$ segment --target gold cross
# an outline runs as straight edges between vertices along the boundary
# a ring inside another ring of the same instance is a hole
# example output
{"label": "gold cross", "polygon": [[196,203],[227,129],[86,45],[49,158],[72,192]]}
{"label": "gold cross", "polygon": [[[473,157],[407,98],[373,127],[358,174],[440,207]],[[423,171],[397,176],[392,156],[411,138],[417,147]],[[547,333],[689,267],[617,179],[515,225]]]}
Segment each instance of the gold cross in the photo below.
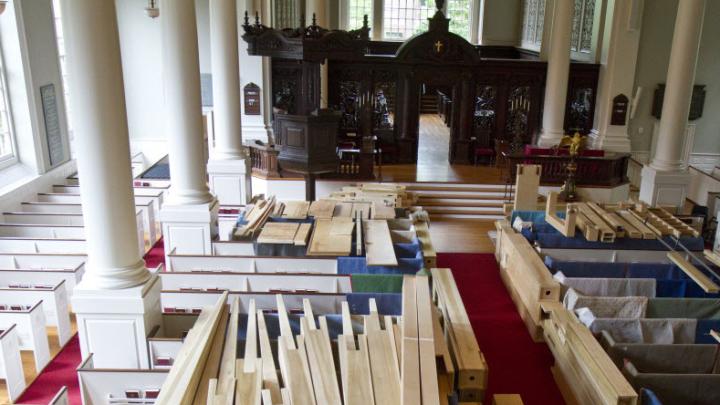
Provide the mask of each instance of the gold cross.
{"label": "gold cross", "polygon": [[439,39],[434,45],[435,48],[437,53],[440,53],[442,49],[443,45],[443,44]]}

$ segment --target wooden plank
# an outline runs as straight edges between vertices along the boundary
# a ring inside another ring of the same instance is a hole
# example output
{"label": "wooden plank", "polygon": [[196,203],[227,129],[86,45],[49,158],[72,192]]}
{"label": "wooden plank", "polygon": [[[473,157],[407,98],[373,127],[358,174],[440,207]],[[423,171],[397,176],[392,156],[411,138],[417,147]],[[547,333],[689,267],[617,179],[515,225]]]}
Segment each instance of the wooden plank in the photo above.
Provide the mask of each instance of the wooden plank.
{"label": "wooden plank", "polygon": [[[220,318],[218,327],[213,336],[209,354],[207,357],[202,375],[200,379],[193,404],[200,405],[205,403],[209,394],[209,380],[217,378],[220,368],[220,364],[223,353],[223,348],[228,320],[228,313],[223,308]],[[211,393],[216,395],[216,392]]]}
{"label": "wooden plank", "polygon": [[282,403],[282,398],[279,385],[275,363],[264,316],[262,310],[257,310],[257,322],[259,343],[262,362],[262,378],[264,391],[267,390],[272,404],[278,404]]}
{"label": "wooden plank", "polygon": [[294,349],[296,348],[292,330],[290,324],[287,312],[282,295],[277,293],[276,297],[276,301],[279,324],[280,334],[281,340],[285,340],[287,345],[288,349]]}
{"label": "wooden plank", "polygon": [[371,209],[371,219],[395,219],[395,207],[386,205],[380,202],[374,202]]}
{"label": "wooden plank", "polygon": [[397,405],[400,401],[400,374],[395,347],[394,337],[392,333],[392,323],[386,324],[386,330],[381,329],[377,311],[371,308],[370,315],[365,317],[365,334],[367,337],[368,348],[373,387],[377,405]]}
{"label": "wooden plank", "polygon": [[554,192],[549,192],[547,198],[545,213],[545,221],[566,237],[574,237],[576,232],[575,227],[577,211],[571,204],[566,207],[566,215],[565,219],[560,219],[557,215],[557,201],[558,195]]}
{"label": "wooden plank", "polygon": [[225,311],[225,305],[227,298],[227,292],[223,292],[214,305],[203,308],[198,319],[186,338],[185,342],[176,356],[174,364],[165,380],[159,396],[155,403],[159,405],[184,405],[192,403],[195,397],[205,364],[210,351],[212,338],[218,329],[222,315]]}
{"label": "wooden plank", "polygon": [[[238,328],[239,312],[239,299],[237,298],[231,303],[230,313],[221,362],[218,378],[218,393],[226,393],[230,391],[230,387],[235,377],[236,371],[235,369],[236,363]],[[251,318],[254,318],[254,300],[251,300],[250,305],[253,311],[249,313]],[[253,332],[248,327],[248,332],[249,336],[253,336]]]}
{"label": "wooden plank", "polygon": [[625,210],[619,210],[615,212],[630,225],[631,225],[641,233],[643,239],[656,239],[656,233],[650,228],[641,220],[637,217],[629,212]]}
{"label": "wooden plank", "polygon": [[310,202],[306,201],[284,201],[285,207],[282,214],[282,217],[288,219],[303,219],[307,218],[307,214],[310,206]]}
{"label": "wooden plank", "polygon": [[678,252],[669,252],[666,256],[707,293],[715,293],[720,292],[720,287],[716,284],[707,276],[693,265],[692,263],[687,260]]}
{"label": "wooden plank", "polygon": [[434,334],[432,322],[432,317],[433,307],[431,300],[429,281],[427,276],[417,276],[415,280],[416,282],[416,299],[418,330],[418,336],[420,367],[420,381],[422,400],[422,405],[439,405],[440,400],[437,381],[438,377],[435,356]]}
{"label": "wooden plank", "polygon": [[352,228],[355,224],[351,221],[347,221],[323,219],[319,219],[315,221],[315,227],[308,248],[307,254],[311,256],[345,256],[349,255],[351,251],[352,235]]}
{"label": "wooden plank", "polygon": [[423,221],[416,221],[414,225],[417,237],[420,243],[426,268],[432,268],[436,267],[436,259],[437,255],[434,249],[429,231],[428,223]]}
{"label": "wooden plank", "polygon": [[373,393],[373,386],[368,353],[368,344],[364,335],[358,335],[358,350],[350,348],[355,346],[354,338],[345,334],[338,336],[338,349],[344,405],[374,405],[375,401]]}
{"label": "wooden plank", "polygon": [[388,223],[384,220],[368,220],[363,222],[363,229],[365,236],[365,245],[367,264],[370,266],[397,266],[398,264],[394,249]]}
{"label": "wooden plank", "polygon": [[539,185],[540,181],[541,165],[518,165],[517,170],[516,177],[514,201],[513,210],[536,210],[537,206]]}
{"label": "wooden plank", "polygon": [[294,237],[293,244],[297,246],[307,246],[308,238],[312,229],[312,223],[303,223],[299,225],[297,232]]}
{"label": "wooden plank", "polygon": [[348,218],[352,218],[353,206],[353,202],[339,202],[335,207],[333,217]]}
{"label": "wooden plank", "polygon": [[438,295],[438,301],[442,301],[445,317],[445,326],[451,342],[451,349],[455,358],[458,387],[462,389],[486,389],[488,368],[484,357],[481,352],[471,324],[450,269],[431,269],[433,283]]}
{"label": "wooden plank", "polygon": [[594,211],[584,203],[579,203],[575,205],[577,209],[587,217],[597,228],[599,232],[599,238],[601,242],[609,243],[614,242],[616,235],[615,231]]}
{"label": "wooden plank", "polygon": [[[247,359],[237,359],[236,366],[237,373],[235,391],[235,404],[242,405],[261,405],[262,397],[263,371],[263,362],[261,358]],[[244,370],[253,370],[249,372]]]}
{"label": "wooden plank", "polygon": [[315,321],[304,316],[301,321],[306,352],[313,384],[316,402],[319,404],[338,405],[342,404],[339,388],[335,372],[332,349],[329,336],[323,330],[317,329],[309,325],[310,321],[314,324]]}
{"label": "wooden plank", "polygon": [[720,255],[706,248],[703,252],[705,258],[712,263],[717,266],[720,267]]}
{"label": "wooden plank", "polygon": [[295,238],[299,227],[299,223],[281,222],[270,222],[265,224],[257,239],[257,243],[280,244],[294,244]]}
{"label": "wooden plank", "polygon": [[313,201],[310,206],[308,213],[308,215],[317,218],[323,218],[327,219],[332,218],[336,205],[336,201],[324,199],[321,200]]}
{"label": "wooden plank", "polygon": [[401,331],[401,345],[402,349],[401,370],[401,405],[416,405],[422,403],[422,396],[420,376],[420,362],[419,353],[416,286],[415,277],[411,276],[404,276],[403,280],[402,295],[402,315],[403,319]]}
{"label": "wooden plank", "polygon": [[714,330],[710,330],[709,334],[716,342],[720,343],[720,334],[719,332]]}
{"label": "wooden plank", "polygon": [[[278,347],[280,362],[280,367],[285,385],[289,392],[292,405],[315,405],[316,403],[313,392],[312,384],[310,376],[305,367],[303,357],[304,350],[288,347],[288,339],[278,339]],[[293,340],[291,335],[290,340]]]}
{"label": "wooden plank", "polygon": [[608,214],[612,218],[620,224],[625,232],[626,236],[633,239],[643,239],[644,237],[643,233],[630,223],[622,217],[616,212],[613,212]]}
{"label": "wooden plank", "polygon": [[576,220],[576,224],[583,234],[583,235],[587,241],[598,241],[599,237],[599,231],[597,227],[586,217],[584,213],[578,212]]}
{"label": "wooden plank", "polygon": [[[244,364],[245,367],[243,371],[247,373],[255,371],[255,363],[254,359],[258,358],[257,342],[258,342],[257,336],[258,332],[255,300],[251,298],[248,308],[248,317],[246,329],[246,335],[244,355],[243,357],[246,361]],[[237,318],[236,323],[233,337],[234,337],[233,347],[229,349],[233,353],[233,357],[236,352],[237,328]]]}
{"label": "wooden plank", "polygon": [[495,394],[493,397],[493,405],[523,405],[523,402],[519,394]]}
{"label": "wooden plank", "polygon": [[442,368],[438,370],[439,373],[447,377],[450,385],[454,384],[454,377],[455,371],[449,349],[445,340],[444,333],[440,321],[440,312],[438,308],[434,306],[432,313],[433,330],[434,334],[435,353],[438,363],[442,365]]}
{"label": "wooden plank", "polygon": [[350,217],[355,218],[358,212],[363,219],[370,219],[370,214],[372,203],[368,202],[353,202]]}
{"label": "wooden plank", "polygon": [[359,212],[358,212],[355,218],[356,226],[356,249],[355,253],[358,257],[362,255],[363,247],[363,243],[362,232],[363,228],[362,223],[362,218]]}

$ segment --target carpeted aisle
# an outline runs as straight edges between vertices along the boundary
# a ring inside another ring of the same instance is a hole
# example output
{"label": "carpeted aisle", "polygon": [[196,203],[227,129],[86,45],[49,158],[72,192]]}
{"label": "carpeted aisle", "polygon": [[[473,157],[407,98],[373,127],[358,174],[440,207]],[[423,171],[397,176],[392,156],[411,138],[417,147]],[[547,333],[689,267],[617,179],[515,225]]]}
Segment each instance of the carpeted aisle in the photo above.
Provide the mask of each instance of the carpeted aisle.
{"label": "carpeted aisle", "polygon": [[48,404],[63,385],[68,387],[68,397],[71,404],[76,405],[81,404],[81,398],[78,379],[75,369],[81,364],[81,355],[77,333],[47,366],[43,371],[26,390],[16,403],[21,404]]}
{"label": "carpeted aisle", "polygon": [[565,404],[553,378],[550,369],[554,359],[545,344],[533,342],[510,297],[500,277],[494,254],[448,254],[438,253],[438,267],[451,267],[481,349],[487,360],[489,369],[488,389],[485,403],[492,404],[492,395],[498,393],[519,393],[525,405],[546,405]]}

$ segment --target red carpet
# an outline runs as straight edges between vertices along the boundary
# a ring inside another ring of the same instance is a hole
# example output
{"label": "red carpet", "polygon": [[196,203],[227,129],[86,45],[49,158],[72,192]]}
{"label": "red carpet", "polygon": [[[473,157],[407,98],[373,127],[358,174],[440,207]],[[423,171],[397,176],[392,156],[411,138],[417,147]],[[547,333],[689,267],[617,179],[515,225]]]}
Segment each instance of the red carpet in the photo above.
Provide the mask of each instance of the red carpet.
{"label": "red carpet", "polygon": [[[48,365],[26,390],[16,403],[21,404],[47,404],[63,386],[67,386],[70,403],[74,405],[80,405],[81,401],[79,385],[76,370],[82,360],[77,333],[66,345],[63,349]],[[161,238],[145,256],[146,267],[154,268],[165,261],[163,240]]]}
{"label": "red carpet", "polygon": [[488,389],[485,403],[492,404],[492,394],[515,393],[520,394],[525,405],[546,405],[565,404],[553,378],[550,369],[554,359],[545,344],[533,342],[510,297],[499,275],[499,270],[493,254],[446,254],[438,253],[438,267],[451,268],[470,318],[481,349],[487,360],[489,369]]}
{"label": "red carpet", "polygon": [[16,403],[23,404],[48,404],[63,385],[68,387],[68,396],[71,404],[81,404],[80,392],[78,378],[75,371],[78,366],[81,362],[81,355],[77,333],[66,345],[63,349],[46,367],[43,371],[26,390]]}

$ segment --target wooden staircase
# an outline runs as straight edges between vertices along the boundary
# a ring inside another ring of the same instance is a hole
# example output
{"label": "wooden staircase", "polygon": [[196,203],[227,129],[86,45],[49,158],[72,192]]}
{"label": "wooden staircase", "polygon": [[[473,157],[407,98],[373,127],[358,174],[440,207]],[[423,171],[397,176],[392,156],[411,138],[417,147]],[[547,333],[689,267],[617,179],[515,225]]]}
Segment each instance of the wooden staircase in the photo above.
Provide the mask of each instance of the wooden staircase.
{"label": "wooden staircase", "polygon": [[430,215],[431,219],[455,218],[466,219],[486,219],[490,220],[501,219],[503,215],[502,205],[506,202],[510,202],[514,196],[509,189],[506,195],[505,185],[481,184],[428,183],[400,183],[419,197],[416,205],[426,210]]}
{"label": "wooden staircase", "polygon": [[438,114],[437,106],[438,98],[437,94],[426,94],[421,96],[420,105],[420,114]]}

